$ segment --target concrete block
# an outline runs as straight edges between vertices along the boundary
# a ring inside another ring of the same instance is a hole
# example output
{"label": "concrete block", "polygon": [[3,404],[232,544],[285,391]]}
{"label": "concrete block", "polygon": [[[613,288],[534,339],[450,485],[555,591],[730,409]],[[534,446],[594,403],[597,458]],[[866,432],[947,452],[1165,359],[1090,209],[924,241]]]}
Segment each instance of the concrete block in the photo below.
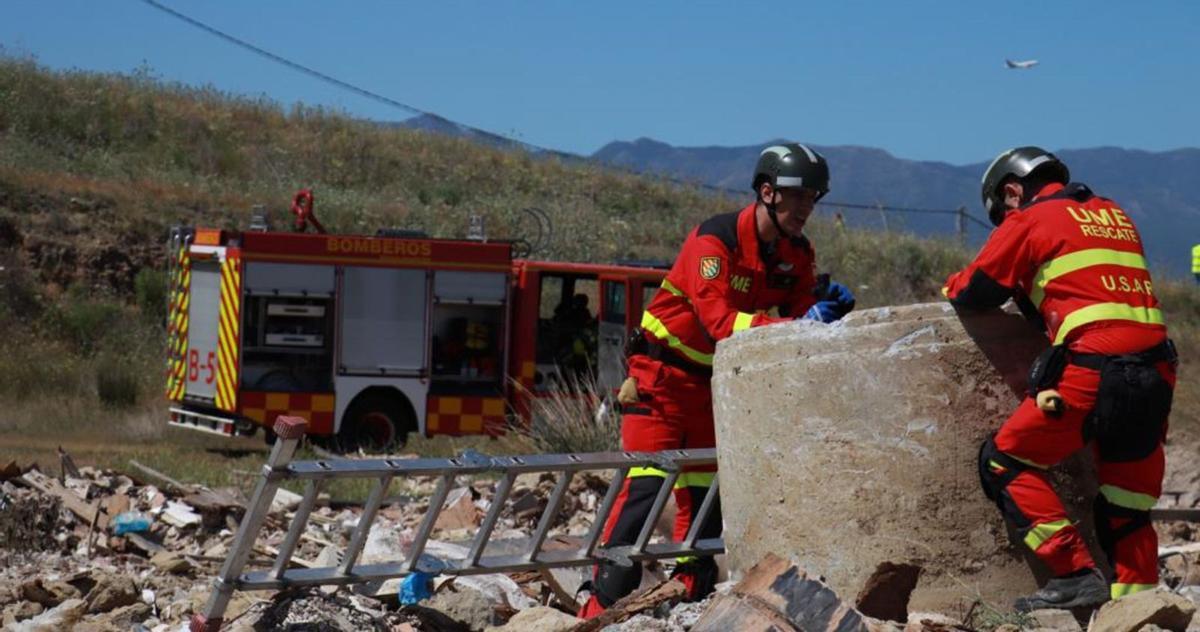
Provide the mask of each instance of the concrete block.
{"label": "concrete block", "polygon": [[[732,569],[744,571],[770,551],[794,560],[842,594],[856,595],[880,563],[913,564],[924,569],[909,606],[916,610],[960,612],[979,595],[1000,604],[1037,589],[1033,573],[1046,573],[1024,546],[1013,543],[998,511],[980,490],[977,462],[978,447],[1016,407],[1024,393],[1028,366],[1047,341],[1018,315],[999,311],[960,316],[946,303],[862,310],[833,325],[802,321],[752,329],[720,342],[714,364],[714,403],[726,544]],[[1087,455],[1071,459],[1051,478],[1086,536],[1090,537],[1090,505],[1096,488]]]}

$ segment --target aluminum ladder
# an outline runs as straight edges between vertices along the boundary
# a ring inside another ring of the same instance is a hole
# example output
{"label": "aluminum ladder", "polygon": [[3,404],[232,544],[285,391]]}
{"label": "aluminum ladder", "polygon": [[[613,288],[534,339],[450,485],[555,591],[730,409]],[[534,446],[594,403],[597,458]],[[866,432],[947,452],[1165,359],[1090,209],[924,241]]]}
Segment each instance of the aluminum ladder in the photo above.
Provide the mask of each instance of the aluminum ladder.
{"label": "aluminum ladder", "polygon": [[[213,584],[213,590],[202,613],[193,615],[189,628],[194,632],[219,630],[233,592],[321,585],[352,585],[403,577],[413,572],[452,575],[503,573],[591,565],[605,559],[627,564],[648,560],[686,556],[709,556],[725,552],[722,538],[701,539],[698,532],[711,513],[719,490],[716,476],[682,542],[650,543],[650,538],[683,466],[715,465],[716,449],[512,456],[491,457],[472,452],[451,458],[292,461],[307,426],[303,418],[282,416],[273,424],[277,439],[256,486],[227,557]],[[339,565],[328,567],[288,569],[324,481],[346,478],[375,481]],[[405,559],[393,562],[368,564],[357,563],[385,494],[394,478],[403,477],[438,477],[436,488]],[[423,551],[456,477],[488,472],[502,473],[490,505],[463,559],[439,559]],[[531,472],[556,474],[556,483],[524,553],[504,555],[484,555],[489,538],[505,506],[517,475]],[[581,471],[614,471],[614,477],[579,548],[542,551],[542,547],[573,477]],[[637,467],[655,467],[667,473],[634,545],[601,549],[597,544],[628,470]],[[267,571],[243,572],[277,490],[287,480],[305,480],[305,490],[272,567]]]}

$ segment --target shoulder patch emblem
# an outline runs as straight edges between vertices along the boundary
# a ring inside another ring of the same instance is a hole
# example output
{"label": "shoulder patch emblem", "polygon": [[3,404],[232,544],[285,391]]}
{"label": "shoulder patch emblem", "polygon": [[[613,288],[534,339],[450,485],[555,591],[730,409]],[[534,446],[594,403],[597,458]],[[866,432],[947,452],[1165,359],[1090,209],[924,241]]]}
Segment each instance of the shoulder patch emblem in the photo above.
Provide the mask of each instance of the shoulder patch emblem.
{"label": "shoulder patch emblem", "polygon": [[699,265],[699,272],[701,277],[706,280],[711,280],[716,278],[720,275],[722,264],[721,258],[714,256],[706,256],[700,258]]}

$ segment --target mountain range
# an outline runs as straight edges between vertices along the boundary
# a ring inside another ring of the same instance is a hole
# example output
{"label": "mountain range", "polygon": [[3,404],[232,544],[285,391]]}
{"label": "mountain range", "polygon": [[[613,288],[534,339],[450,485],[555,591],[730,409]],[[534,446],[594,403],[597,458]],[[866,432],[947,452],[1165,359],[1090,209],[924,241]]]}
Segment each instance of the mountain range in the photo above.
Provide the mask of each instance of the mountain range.
{"label": "mountain range", "polygon": [[[831,171],[831,191],[818,212],[841,213],[847,224],[892,230],[906,230],[922,235],[955,235],[957,228],[954,211],[962,206],[973,219],[965,223],[968,244],[980,245],[990,230],[980,200],[979,181],[991,158],[965,165],[903,159],[878,148],[858,146],[813,146],[827,158]],[[1177,276],[1190,275],[1191,247],[1200,241],[1200,188],[1193,185],[1200,173],[1200,147],[1157,152],[1111,147],[1052,150],[1070,166],[1074,180],[1088,184],[1096,193],[1115,200],[1134,218],[1142,235],[1148,259],[1154,269]],[[761,148],[786,141],[774,140],[747,146],[678,147],[645,137],[632,141],[613,141],[589,156],[579,157],[626,170],[655,175],[749,195],[751,172]],[[514,141],[431,116],[420,116],[397,124],[406,127],[467,138],[481,143],[510,149],[517,145]],[[944,212],[887,212],[857,208],[866,205]]]}

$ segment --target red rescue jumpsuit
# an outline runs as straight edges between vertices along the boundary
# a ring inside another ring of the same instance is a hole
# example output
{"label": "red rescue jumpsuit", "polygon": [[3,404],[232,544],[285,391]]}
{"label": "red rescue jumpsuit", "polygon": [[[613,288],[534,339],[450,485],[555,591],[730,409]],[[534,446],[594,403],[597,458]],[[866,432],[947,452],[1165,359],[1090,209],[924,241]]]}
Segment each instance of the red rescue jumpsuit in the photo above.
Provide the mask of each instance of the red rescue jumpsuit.
{"label": "red rescue jumpsuit", "polygon": [[[950,276],[943,291],[952,303],[972,307],[994,307],[1015,293],[1024,294],[1037,309],[1054,344],[1065,344],[1070,353],[1110,355],[1138,353],[1158,346],[1166,340],[1166,329],[1146,264],[1140,236],[1129,216],[1112,201],[1095,195],[1083,185],[1048,184],[1021,211],[1010,211],[969,267]],[[1043,472],[1089,443],[1083,428],[1097,401],[1100,371],[1069,363],[1057,385],[1067,408],[1060,416],[1049,416],[1028,396],[994,436],[994,446],[1015,468],[992,461],[983,465],[997,476],[1018,472],[1000,493],[1002,510],[1022,534],[1024,541],[1057,577],[1095,566],[1086,546]],[[1162,436],[1153,452],[1133,460],[1107,460],[1094,442],[1102,501],[1115,508],[1097,528],[1121,529],[1136,515],[1142,518],[1110,551],[1116,577],[1111,591],[1114,598],[1157,585],[1157,539],[1146,512],[1160,496],[1164,469]],[[1163,360],[1154,366],[1173,389],[1174,365]]]}
{"label": "red rescue jumpsuit", "polygon": [[[814,253],[806,238],[781,239],[771,246],[759,241],[753,204],[742,210],[709,218],[690,233],[665,281],[645,310],[641,323],[648,351],[629,356],[628,376],[636,380],[640,401],[623,407],[622,448],[631,451],[659,451],[671,449],[715,447],[710,377],[716,342],[744,329],[794,319],[815,303]],[[633,545],[667,473],[655,468],[637,468],[629,472],[603,532],[605,545]],[[673,489],[678,509],[673,534],[677,541],[684,538],[714,477],[715,466],[682,471]],[[642,569],[606,563],[597,567],[592,600],[581,610],[581,616],[592,616],[638,587]],[[676,574],[689,588],[689,597],[698,598],[710,590],[716,567],[710,558],[682,560]],[[701,539],[721,535],[719,503],[700,530]]]}

